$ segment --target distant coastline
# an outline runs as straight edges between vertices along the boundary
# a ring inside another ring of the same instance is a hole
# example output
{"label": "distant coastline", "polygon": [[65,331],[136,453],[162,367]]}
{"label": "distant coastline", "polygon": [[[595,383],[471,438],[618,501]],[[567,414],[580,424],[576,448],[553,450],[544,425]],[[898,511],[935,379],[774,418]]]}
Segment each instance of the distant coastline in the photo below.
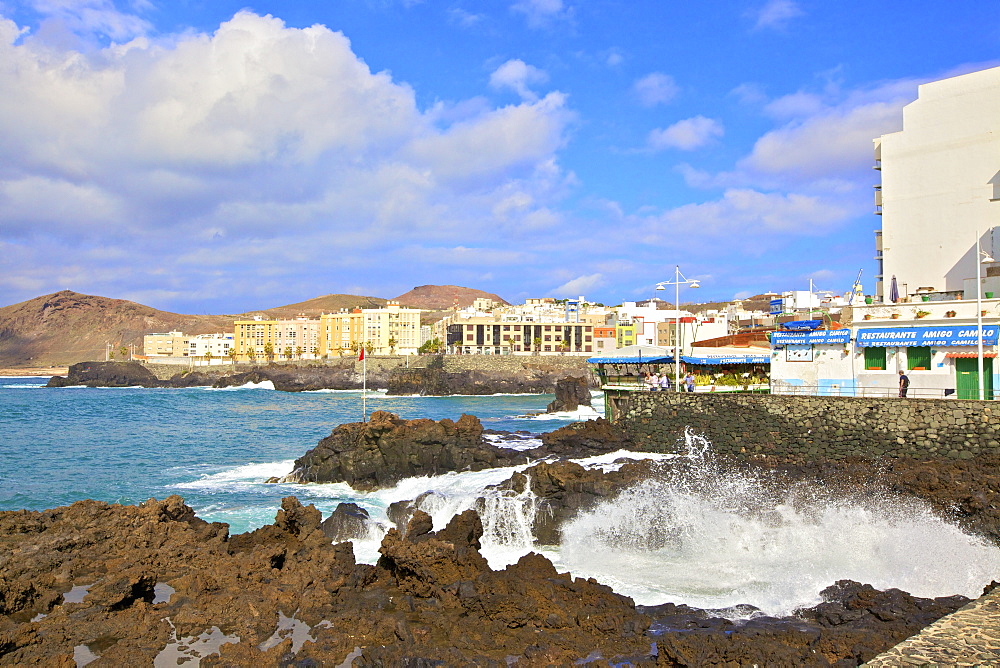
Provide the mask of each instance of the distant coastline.
{"label": "distant coastline", "polygon": [[59,375],[66,375],[68,372],[68,366],[54,366],[50,367],[30,367],[8,368],[0,368],[0,377],[49,377]]}

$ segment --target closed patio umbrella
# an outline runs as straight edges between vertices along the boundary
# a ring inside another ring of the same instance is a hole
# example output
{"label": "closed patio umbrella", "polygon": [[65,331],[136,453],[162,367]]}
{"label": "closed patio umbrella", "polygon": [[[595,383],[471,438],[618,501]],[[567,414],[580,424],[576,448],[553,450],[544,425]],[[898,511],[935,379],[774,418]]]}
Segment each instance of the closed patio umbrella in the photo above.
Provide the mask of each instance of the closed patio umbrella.
{"label": "closed patio umbrella", "polygon": [[896,303],[899,299],[899,294],[896,276],[894,274],[891,279],[889,299],[892,303]]}

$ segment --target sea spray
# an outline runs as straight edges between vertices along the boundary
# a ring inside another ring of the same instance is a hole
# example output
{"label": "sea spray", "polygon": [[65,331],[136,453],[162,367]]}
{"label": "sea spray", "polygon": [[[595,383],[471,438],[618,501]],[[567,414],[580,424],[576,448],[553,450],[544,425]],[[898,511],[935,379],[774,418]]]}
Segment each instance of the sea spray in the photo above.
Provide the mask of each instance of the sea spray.
{"label": "sea spray", "polygon": [[559,565],[579,576],[594,577],[643,604],[682,603],[704,608],[725,608],[750,603],[766,614],[785,615],[797,608],[819,604],[819,591],[840,579],[853,579],[882,589],[896,587],[919,596],[932,597],[959,594],[975,597],[1000,568],[1000,550],[938,518],[924,502],[868,495],[864,498],[837,498],[820,483],[789,483],[780,476],[760,471],[728,471],[716,464],[707,441],[687,435],[685,465],[665,468],[661,475],[629,488],[610,501],[603,502],[564,526]]}

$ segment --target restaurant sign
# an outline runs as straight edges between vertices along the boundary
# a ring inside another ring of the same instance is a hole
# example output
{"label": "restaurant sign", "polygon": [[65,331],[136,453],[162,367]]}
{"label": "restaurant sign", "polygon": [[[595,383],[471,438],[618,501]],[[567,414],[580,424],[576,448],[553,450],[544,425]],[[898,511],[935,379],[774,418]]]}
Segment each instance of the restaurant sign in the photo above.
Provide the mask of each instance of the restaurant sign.
{"label": "restaurant sign", "polygon": [[[955,346],[978,346],[978,326],[963,325],[947,327],[921,327],[885,329],[861,329],[857,331],[856,347],[891,347],[936,346],[940,347]],[[996,346],[998,339],[998,328],[994,325],[982,327],[983,345]]]}
{"label": "restaurant sign", "polygon": [[772,346],[785,345],[835,344],[847,344],[850,340],[850,329],[838,329],[836,330],[817,330],[805,332],[799,331],[776,331],[771,334],[771,342]]}

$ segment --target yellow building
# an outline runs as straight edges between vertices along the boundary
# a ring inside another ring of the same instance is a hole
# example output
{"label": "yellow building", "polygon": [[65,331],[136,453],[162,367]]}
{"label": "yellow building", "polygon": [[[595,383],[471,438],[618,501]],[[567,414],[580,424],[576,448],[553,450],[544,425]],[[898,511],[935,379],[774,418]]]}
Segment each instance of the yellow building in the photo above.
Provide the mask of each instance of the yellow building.
{"label": "yellow building", "polygon": [[388,302],[385,308],[375,309],[357,309],[331,314],[323,314],[320,318],[321,340],[319,350],[322,356],[335,357],[347,350],[355,350],[363,343],[370,354],[398,354],[409,355],[416,354],[420,344],[420,309],[403,308],[396,302]]}
{"label": "yellow building", "polygon": [[314,359],[319,356],[320,342],[320,321],[315,319],[298,318],[290,320],[273,320],[259,319],[234,321],[234,346],[238,359],[266,361],[300,359]]}

